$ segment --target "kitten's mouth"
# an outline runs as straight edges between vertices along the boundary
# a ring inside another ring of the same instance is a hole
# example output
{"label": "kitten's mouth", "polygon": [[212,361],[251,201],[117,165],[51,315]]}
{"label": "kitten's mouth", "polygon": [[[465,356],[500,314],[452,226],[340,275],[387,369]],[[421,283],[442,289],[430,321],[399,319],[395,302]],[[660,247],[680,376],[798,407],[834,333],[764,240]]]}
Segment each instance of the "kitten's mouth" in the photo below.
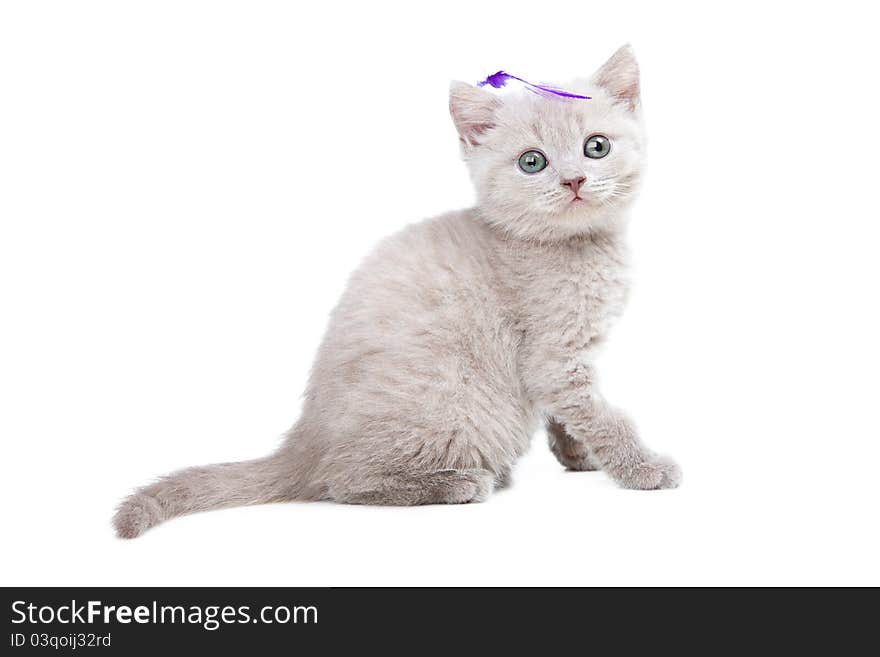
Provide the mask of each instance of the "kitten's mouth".
{"label": "kitten's mouth", "polygon": [[579,202],[583,202],[586,200],[578,195],[576,195],[571,199],[570,204],[575,204]]}

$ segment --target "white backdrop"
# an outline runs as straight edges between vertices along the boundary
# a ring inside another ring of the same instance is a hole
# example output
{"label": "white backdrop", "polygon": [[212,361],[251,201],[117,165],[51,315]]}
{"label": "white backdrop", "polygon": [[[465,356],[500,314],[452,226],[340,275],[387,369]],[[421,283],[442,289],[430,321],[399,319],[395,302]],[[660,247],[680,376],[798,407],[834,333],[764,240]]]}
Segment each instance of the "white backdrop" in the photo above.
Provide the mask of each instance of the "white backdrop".
{"label": "white backdrop", "polygon": [[[878,419],[878,104],[876,19],[862,3],[736,3],[723,9],[706,3],[474,2],[417,3],[111,2],[4,2],[0,8],[0,418],[3,533],[0,581],[3,585],[880,584],[877,511],[880,458]],[[114,506],[132,487],[183,466],[256,457],[268,452],[295,418],[312,356],[347,275],[377,240],[407,223],[472,203],[472,192],[447,112],[447,85],[453,77],[474,82],[501,67],[529,79],[561,81],[591,72],[627,40],[641,58],[651,166],[631,229],[636,284],[627,314],[602,359],[607,398],[631,411],[650,446],[678,458],[686,477],[680,490],[643,493],[616,489],[602,473],[563,473],[539,435],[515,472],[515,485],[481,505],[400,509],[291,504],[215,512],[172,521],[131,542],[114,539],[109,523]]]}

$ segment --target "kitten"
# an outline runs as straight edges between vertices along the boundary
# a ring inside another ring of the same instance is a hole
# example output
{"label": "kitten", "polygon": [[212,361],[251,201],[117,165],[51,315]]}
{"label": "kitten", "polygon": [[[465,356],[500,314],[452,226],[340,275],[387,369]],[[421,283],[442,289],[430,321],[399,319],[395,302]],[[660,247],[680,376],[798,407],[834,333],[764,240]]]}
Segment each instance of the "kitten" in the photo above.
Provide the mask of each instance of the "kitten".
{"label": "kitten", "polygon": [[546,424],[553,454],[571,470],[602,469],[625,488],[656,489],[677,487],[681,472],[672,461],[656,456],[642,445],[630,420],[598,394],[593,363],[596,350],[623,307],[627,290],[624,230],[642,170],[644,145],[637,64],[631,49],[625,45],[588,80],[578,80],[564,89],[592,96],[590,100],[575,100],[524,92],[504,96],[460,82],[451,86],[450,109],[478,195],[476,207],[414,224],[382,242],[355,273],[333,314],[306,388],[302,415],[276,454],[251,461],[196,467],[171,474],[137,491],[122,503],[113,520],[119,536],[130,538],[168,518],[207,509],[290,500],[332,500],[344,503],[388,505],[453,504],[484,501],[493,489],[508,484],[512,466],[542,422]]}

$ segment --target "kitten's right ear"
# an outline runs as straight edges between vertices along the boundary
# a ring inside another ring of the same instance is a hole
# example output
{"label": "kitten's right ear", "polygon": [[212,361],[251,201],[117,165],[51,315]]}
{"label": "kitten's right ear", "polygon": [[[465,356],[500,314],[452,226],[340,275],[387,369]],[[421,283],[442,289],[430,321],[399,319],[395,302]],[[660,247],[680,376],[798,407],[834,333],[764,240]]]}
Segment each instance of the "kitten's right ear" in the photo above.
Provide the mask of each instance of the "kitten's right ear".
{"label": "kitten's right ear", "polygon": [[478,145],[482,136],[496,125],[496,114],[501,104],[498,97],[487,91],[463,82],[456,81],[451,84],[449,102],[450,113],[462,141],[466,147],[472,147]]}
{"label": "kitten's right ear", "polygon": [[625,44],[614,53],[609,59],[593,76],[595,83],[607,90],[614,99],[622,103],[632,111],[636,109],[640,102],[640,92],[639,67],[633,49],[629,44]]}

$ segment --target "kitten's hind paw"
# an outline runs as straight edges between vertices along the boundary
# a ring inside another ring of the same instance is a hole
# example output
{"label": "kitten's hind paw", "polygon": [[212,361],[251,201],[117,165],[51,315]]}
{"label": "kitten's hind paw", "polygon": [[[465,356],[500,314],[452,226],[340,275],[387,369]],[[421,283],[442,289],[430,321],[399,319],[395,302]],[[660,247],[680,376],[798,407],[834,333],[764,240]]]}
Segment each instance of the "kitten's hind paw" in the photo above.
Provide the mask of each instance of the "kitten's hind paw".
{"label": "kitten's hind paw", "polygon": [[486,470],[476,469],[470,470],[454,470],[450,471],[448,486],[446,493],[448,496],[447,503],[477,503],[486,501],[495,487],[495,476]]}
{"label": "kitten's hind paw", "polygon": [[680,467],[671,459],[667,457],[655,457],[628,468],[622,469],[613,473],[614,478],[623,488],[642,490],[651,490],[677,488],[681,484],[682,475]]}

